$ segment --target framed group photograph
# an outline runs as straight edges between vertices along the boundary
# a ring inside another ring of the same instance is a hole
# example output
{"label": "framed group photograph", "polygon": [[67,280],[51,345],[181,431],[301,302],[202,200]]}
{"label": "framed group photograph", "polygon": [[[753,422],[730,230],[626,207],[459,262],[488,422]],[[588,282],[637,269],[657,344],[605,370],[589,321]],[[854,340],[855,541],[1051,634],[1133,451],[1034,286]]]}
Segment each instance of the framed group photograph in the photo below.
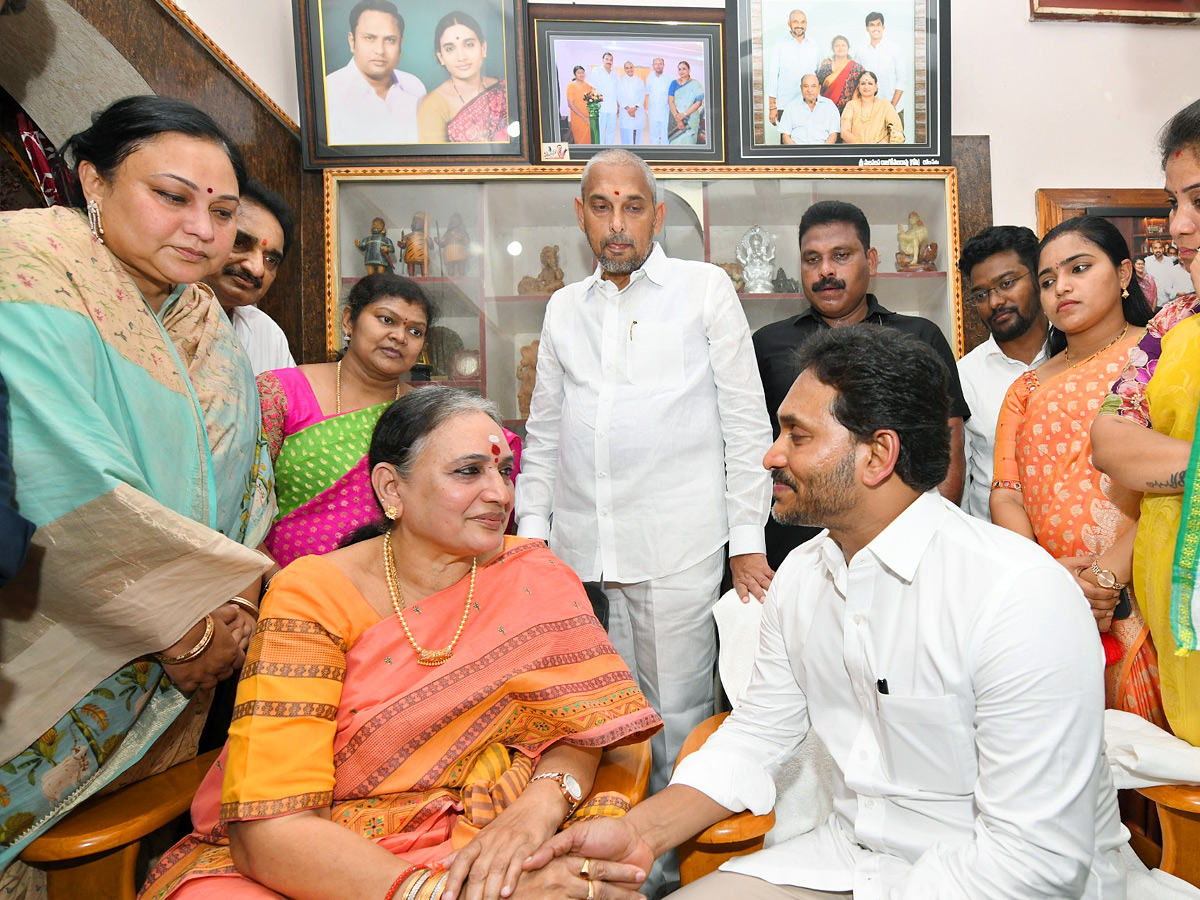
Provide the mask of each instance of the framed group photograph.
{"label": "framed group photograph", "polygon": [[744,162],[774,161],[815,165],[948,165],[950,152],[949,0],[727,0],[731,155]]}
{"label": "framed group photograph", "polygon": [[295,0],[302,143],[306,167],[461,161],[522,162],[529,160],[524,0],[450,0],[436,4],[397,3],[392,0]]}
{"label": "framed group photograph", "polygon": [[531,7],[530,28],[534,59],[535,144],[543,148],[541,162],[587,159],[603,148],[625,147],[652,162],[722,162],[726,159],[724,124],[723,12],[718,9],[645,9],[626,7],[537,5]]}

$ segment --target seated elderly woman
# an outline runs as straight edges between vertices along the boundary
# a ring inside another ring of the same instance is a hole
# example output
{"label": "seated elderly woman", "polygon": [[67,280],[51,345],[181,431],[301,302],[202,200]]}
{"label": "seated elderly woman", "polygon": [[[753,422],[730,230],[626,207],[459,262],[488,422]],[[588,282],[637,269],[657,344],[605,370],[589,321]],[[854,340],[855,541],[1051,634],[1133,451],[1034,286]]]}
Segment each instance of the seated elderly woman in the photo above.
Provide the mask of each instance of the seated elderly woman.
{"label": "seated elderly woman", "polygon": [[[578,876],[583,861],[575,858],[520,876],[523,859],[567,820],[602,811],[576,808],[591,786],[602,748],[645,739],[662,727],[593,616],[578,578],[541,543],[503,535],[513,501],[512,462],[494,405],[466,392],[434,385],[408,394],[383,413],[369,450],[371,485],[390,524],[354,534],[345,548],[295,561],[273,580],[247,658],[228,744],[192,804],[195,832],[164,856],[143,894],[155,898],[437,898],[456,891],[469,871],[468,897],[509,887],[516,898],[592,896],[592,884]],[[639,873],[617,869],[612,878],[630,887],[604,896],[631,897]],[[453,853],[449,872],[435,867]]]}
{"label": "seated elderly woman", "polygon": [[0,733],[0,868],[16,857],[22,846],[89,794],[118,779],[131,780],[193,755],[211,692],[205,690],[239,666],[251,633],[265,556],[254,552],[272,518],[270,463],[260,437],[257,396],[249,363],[212,292],[199,281],[221,267],[233,246],[244,166],[236,148],[208,116],[186,103],[154,95],[118,100],[63,147],[75,167],[87,209],[52,208],[5,213],[0,219],[0,358],[10,399],[15,505],[37,528],[28,560],[4,592],[4,705]]}

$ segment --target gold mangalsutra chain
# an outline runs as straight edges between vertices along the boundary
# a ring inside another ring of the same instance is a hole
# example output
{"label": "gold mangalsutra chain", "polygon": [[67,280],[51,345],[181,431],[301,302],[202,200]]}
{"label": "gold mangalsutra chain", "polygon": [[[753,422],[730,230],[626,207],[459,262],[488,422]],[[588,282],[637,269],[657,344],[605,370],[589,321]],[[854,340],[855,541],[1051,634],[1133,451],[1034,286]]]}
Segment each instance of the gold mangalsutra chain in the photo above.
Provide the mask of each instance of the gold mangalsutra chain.
{"label": "gold mangalsutra chain", "polygon": [[1125,337],[1130,324],[1126,322],[1124,327],[1120,333],[1110,342],[1085,359],[1078,363],[1072,363],[1070,357],[1069,348],[1064,349],[1064,357],[1069,369],[1085,364],[1117,343]]}
{"label": "gold mangalsutra chain", "polygon": [[418,655],[418,664],[426,666],[439,666],[451,658],[453,651],[463,632],[472,606],[478,558],[472,557],[469,586],[462,616],[454,636],[449,645],[445,648],[432,650],[421,647],[416,641],[403,614],[403,601],[391,543],[391,528],[383,536],[383,551],[385,574],[393,608],[409,643]]}
{"label": "gold mangalsutra chain", "polygon": [[[341,377],[340,379],[342,361],[338,359],[335,370],[335,414],[341,415]],[[394,400],[399,400],[401,395],[400,391],[401,385],[398,380]]]}

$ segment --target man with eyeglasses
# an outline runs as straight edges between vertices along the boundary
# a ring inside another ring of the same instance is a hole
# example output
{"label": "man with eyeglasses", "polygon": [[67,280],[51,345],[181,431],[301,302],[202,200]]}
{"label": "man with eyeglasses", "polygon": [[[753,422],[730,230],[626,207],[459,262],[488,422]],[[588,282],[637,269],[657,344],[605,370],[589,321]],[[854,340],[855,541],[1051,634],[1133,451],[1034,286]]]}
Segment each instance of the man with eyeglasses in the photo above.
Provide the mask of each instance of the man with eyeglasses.
{"label": "man with eyeglasses", "polygon": [[[964,472],[963,423],[971,414],[958,381],[954,352],[936,324],[922,317],[895,313],[883,306],[869,290],[871,278],[878,272],[878,252],[871,244],[869,223],[861,209],[850,203],[830,199],[812,204],[803,214],[799,223],[800,279],[809,310],[763,327],[752,338],[769,414],[777,437],[780,429],[775,415],[799,373],[796,364],[796,349],[814,332],[865,322],[876,324],[913,336],[936,352],[948,371],[950,447],[950,461],[945,479],[938,487],[940,493],[954,504],[960,504]],[[773,516],[765,525],[766,561],[776,570],[790,551],[819,533],[820,527],[780,523]]]}
{"label": "man with eyeglasses", "polygon": [[991,488],[996,424],[1009,385],[1025,371],[1041,364],[1047,356],[1048,323],[1041,306],[1036,280],[1038,239],[1029,228],[1016,226],[991,226],[968,241],[958,262],[968,306],[973,306],[990,334],[988,339],[958,361],[959,378],[972,415],[965,425],[966,476],[961,507],[971,515],[990,521],[989,498]]}

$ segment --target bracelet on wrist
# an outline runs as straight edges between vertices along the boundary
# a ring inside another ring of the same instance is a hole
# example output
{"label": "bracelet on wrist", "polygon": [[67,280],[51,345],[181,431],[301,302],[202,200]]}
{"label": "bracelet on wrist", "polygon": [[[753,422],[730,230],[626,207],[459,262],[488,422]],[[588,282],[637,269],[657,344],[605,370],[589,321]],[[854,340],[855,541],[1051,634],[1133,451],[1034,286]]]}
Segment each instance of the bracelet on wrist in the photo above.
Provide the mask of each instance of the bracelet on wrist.
{"label": "bracelet on wrist", "polygon": [[176,665],[188,662],[200,656],[208,647],[211,642],[214,631],[214,620],[210,613],[205,618],[205,630],[203,635],[195,646],[184,653],[177,656],[168,656],[162,653],[155,653],[154,657],[161,663],[168,665]]}
{"label": "bracelet on wrist", "polygon": [[423,869],[425,867],[418,865],[412,865],[405,870],[400,876],[395,879],[383,900],[394,900],[398,892],[402,892],[403,883],[414,873]]}
{"label": "bracelet on wrist", "polygon": [[423,893],[421,900],[439,900],[443,891],[448,878],[449,872],[441,872],[440,877],[432,878],[427,883],[428,891]]}
{"label": "bracelet on wrist", "polygon": [[244,597],[239,595],[231,598],[228,602],[246,611],[252,616],[257,619],[259,614],[259,606],[250,601]]}
{"label": "bracelet on wrist", "polygon": [[410,877],[412,881],[412,886],[408,888],[403,900],[416,900],[417,897],[423,885],[430,879],[432,873],[427,867],[423,867]]}

